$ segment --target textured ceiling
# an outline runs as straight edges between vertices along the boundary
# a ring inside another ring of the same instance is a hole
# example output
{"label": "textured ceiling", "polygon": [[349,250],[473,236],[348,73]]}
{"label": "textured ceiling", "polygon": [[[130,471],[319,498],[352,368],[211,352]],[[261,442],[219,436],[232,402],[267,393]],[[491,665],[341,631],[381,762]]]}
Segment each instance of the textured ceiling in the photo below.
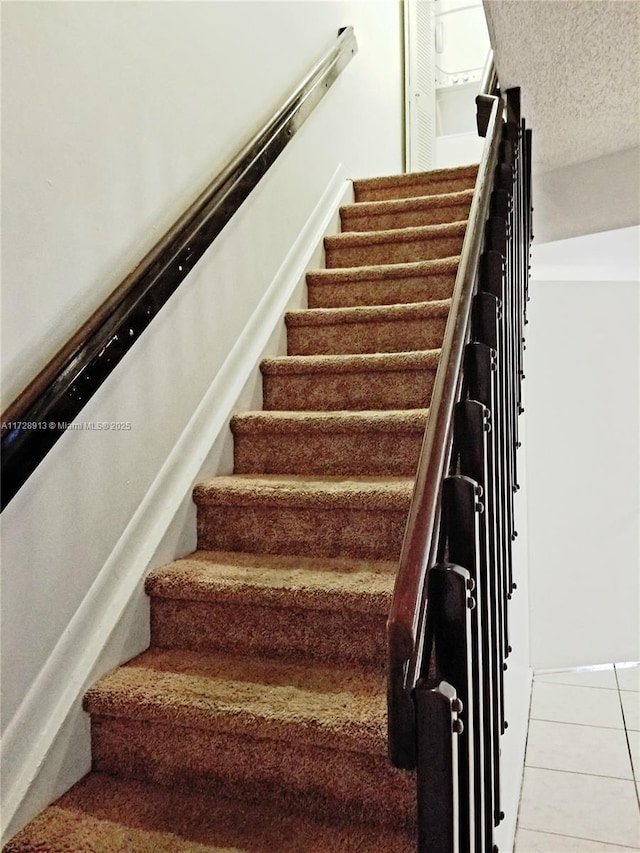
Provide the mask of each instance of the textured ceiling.
{"label": "textured ceiling", "polygon": [[536,235],[545,241],[640,223],[640,0],[483,0],[502,88],[521,87],[522,112],[533,132],[534,204],[541,206]]}

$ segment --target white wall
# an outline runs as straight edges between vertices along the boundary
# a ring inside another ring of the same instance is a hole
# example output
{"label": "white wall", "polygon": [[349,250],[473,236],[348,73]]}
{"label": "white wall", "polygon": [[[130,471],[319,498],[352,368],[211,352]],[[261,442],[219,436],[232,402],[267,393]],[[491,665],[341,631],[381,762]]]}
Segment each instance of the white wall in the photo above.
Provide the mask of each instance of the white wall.
{"label": "white wall", "polygon": [[448,168],[481,162],[485,138],[478,136],[477,131],[472,133],[465,133],[437,136],[435,140],[435,149],[434,168]]}
{"label": "white wall", "polygon": [[523,387],[525,413],[518,419],[518,434],[522,445],[517,454],[517,479],[521,489],[514,495],[514,523],[518,535],[512,545],[513,579],[517,586],[512,595],[508,611],[508,626],[509,640],[512,650],[507,660],[507,669],[504,674],[504,690],[505,716],[508,726],[501,739],[501,807],[505,814],[505,818],[496,830],[495,839],[499,850],[509,851],[513,849],[524,765],[532,678],[530,651],[528,544],[529,539],[527,511],[527,504],[529,492],[526,449],[528,445],[527,430],[527,388]]}
{"label": "white wall", "polygon": [[640,228],[629,228],[534,247],[527,345],[527,365],[530,580],[532,662],[535,669],[550,669],[640,659],[639,503],[638,498],[639,447],[638,252]]}
{"label": "white wall", "polygon": [[[152,525],[155,509],[148,499],[174,446],[210,387],[234,353],[233,347],[342,162],[349,176],[402,171],[402,42],[400,5],[396,2],[261,2],[137,3],[7,3],[2,6],[3,150],[3,388],[6,404],[129,271],[245,139],[249,138],[336,38],[338,27],[353,24],[361,50],[252,196],[154,322],[78,418],[83,421],[126,421],[133,426],[127,433],[67,432],[3,514],[2,586],[3,727],[15,727],[64,644],[67,626],[106,582],[115,585],[130,567],[120,562],[121,542],[162,535]],[[164,560],[195,545],[187,487],[171,540],[161,551]],[[215,470],[230,470],[228,449],[217,458]],[[146,557],[134,568],[141,579],[147,568]],[[147,631],[132,627],[141,648]],[[256,377],[253,399],[260,403],[260,387]]]}

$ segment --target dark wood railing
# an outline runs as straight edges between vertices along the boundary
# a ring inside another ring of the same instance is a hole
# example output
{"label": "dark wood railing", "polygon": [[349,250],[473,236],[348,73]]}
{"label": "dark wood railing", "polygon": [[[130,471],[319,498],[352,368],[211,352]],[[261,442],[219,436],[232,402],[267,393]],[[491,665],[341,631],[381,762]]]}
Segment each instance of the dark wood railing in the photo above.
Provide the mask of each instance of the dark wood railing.
{"label": "dark wood railing", "polygon": [[358,50],[353,28],[347,27],[339,31],[337,42],[314,67],[265,126],[244,146],[222,172],[212,181],[136,267],[52,359],[2,415],[2,458],[1,509],[7,505],[135,342],[187,276],[204,253],[272,165]]}
{"label": "dark wood railing", "polygon": [[433,561],[439,512],[441,483],[448,469],[451,446],[453,410],[459,396],[461,369],[486,222],[501,136],[501,101],[494,99],[491,134],[487,139],[469,217],[436,379],[430,405],[430,414],[421,453],[413,499],[408,519],[388,624],[390,671],[389,739],[392,759],[398,766],[415,767],[415,742],[412,692],[418,674],[407,670],[408,665],[415,665],[424,615],[421,611],[427,568]]}
{"label": "dark wood railing", "polygon": [[[417,770],[419,841],[420,853],[494,853],[494,830],[503,818],[500,797],[500,738],[505,730],[503,675],[509,654],[508,603],[514,588],[510,546],[515,535],[513,497],[516,488],[517,419],[521,408],[522,357],[530,238],[530,135],[520,118],[519,90],[512,89],[503,97],[483,92],[477,110],[488,112],[485,142],[442,349],[389,618],[388,720],[390,757],[396,766]],[[494,72],[486,75],[486,85],[495,92],[497,84]]]}
{"label": "dark wood railing", "polygon": [[476,98],[476,105],[477,109],[476,116],[478,135],[486,138],[488,125],[493,103],[493,97],[499,95],[498,81],[497,72],[495,67],[493,50],[489,50],[482,77],[479,94]]}

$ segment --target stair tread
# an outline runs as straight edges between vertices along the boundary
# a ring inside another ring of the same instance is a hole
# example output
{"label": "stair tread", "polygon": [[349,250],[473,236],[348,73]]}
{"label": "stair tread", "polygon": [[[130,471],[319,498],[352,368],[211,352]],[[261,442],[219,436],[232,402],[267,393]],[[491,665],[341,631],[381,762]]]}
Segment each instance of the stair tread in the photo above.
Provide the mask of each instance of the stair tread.
{"label": "stair tread", "polygon": [[413,489],[413,478],[386,476],[355,477],[286,475],[252,475],[236,474],[217,477],[197,484],[194,490],[194,499],[199,504],[216,504],[254,506],[276,505],[282,507],[315,507],[320,509],[357,508],[369,510],[401,510],[407,508]]}
{"label": "stair tread", "polygon": [[447,258],[407,262],[395,264],[385,264],[354,267],[340,267],[315,270],[307,273],[307,282],[311,284],[320,284],[332,282],[338,280],[352,281],[359,280],[386,280],[390,278],[406,278],[421,275],[433,275],[457,270],[461,256],[452,256]]}
{"label": "stair tread", "polygon": [[325,237],[324,242],[326,250],[354,247],[370,246],[391,243],[402,243],[415,242],[431,238],[459,236],[464,235],[468,220],[460,220],[450,223],[409,227],[371,231],[363,231],[345,232]]}
{"label": "stair tread", "polygon": [[381,755],[386,752],[386,676],[378,669],[353,664],[348,667],[303,661],[299,663],[218,653],[152,648],[99,680],[85,695],[84,706],[92,714],[161,723],[198,729],[205,728],[243,737],[302,742],[312,745]]}
{"label": "stair tread", "polygon": [[350,432],[358,432],[367,433],[372,431],[385,432],[395,431],[402,432],[409,430],[424,431],[429,409],[410,409],[408,410],[382,410],[286,411],[254,411],[235,415],[232,419],[231,427],[234,434],[259,432],[271,432],[280,434],[306,432],[329,432],[333,433]]}
{"label": "stair tread", "polygon": [[425,210],[441,207],[461,206],[467,202],[470,206],[473,195],[473,189],[454,192],[421,196],[417,196],[405,199],[389,199],[378,201],[362,201],[340,207],[341,214],[362,216],[397,213],[402,213],[410,211]]}
{"label": "stair tread", "polygon": [[385,321],[417,320],[430,318],[447,316],[451,306],[451,299],[377,306],[363,306],[339,308],[313,308],[288,312],[285,316],[285,320],[288,326],[317,326],[356,323],[377,323]]}
{"label": "stair tread", "polygon": [[407,173],[360,179],[353,182],[357,187],[368,188],[383,187],[400,185],[408,186],[420,182],[434,182],[442,180],[468,177],[473,178],[477,175],[478,164],[418,172]]}
{"label": "stair tread", "polygon": [[92,772],[37,817],[4,847],[6,853],[33,853],[37,850],[49,853],[123,853],[262,853],[270,849],[282,853],[316,853],[330,850],[334,853],[405,853],[415,845],[411,833],[352,823],[345,825],[315,821],[308,815],[293,815],[266,805],[224,799],[218,791],[204,792],[185,790],[184,786],[171,788]]}
{"label": "stair tread", "polygon": [[394,561],[253,554],[241,552],[198,551],[150,573],[145,584],[146,592],[153,597],[193,601],[237,602],[245,606],[290,607],[313,610],[342,609],[368,613],[388,611],[397,565]]}
{"label": "stair tread", "polygon": [[418,370],[436,369],[441,349],[395,353],[377,353],[303,356],[284,356],[264,359],[261,364],[261,372],[271,374],[304,373],[345,373],[379,371]]}

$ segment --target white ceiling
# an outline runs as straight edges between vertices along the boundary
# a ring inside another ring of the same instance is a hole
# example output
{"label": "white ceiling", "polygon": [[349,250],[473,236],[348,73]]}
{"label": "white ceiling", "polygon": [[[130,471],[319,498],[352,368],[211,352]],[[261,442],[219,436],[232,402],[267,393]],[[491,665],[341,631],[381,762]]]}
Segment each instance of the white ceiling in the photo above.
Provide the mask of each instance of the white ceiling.
{"label": "white ceiling", "polygon": [[640,0],[483,0],[502,89],[520,86],[523,115],[533,130],[534,204],[536,208],[535,237],[543,241],[640,224]]}

